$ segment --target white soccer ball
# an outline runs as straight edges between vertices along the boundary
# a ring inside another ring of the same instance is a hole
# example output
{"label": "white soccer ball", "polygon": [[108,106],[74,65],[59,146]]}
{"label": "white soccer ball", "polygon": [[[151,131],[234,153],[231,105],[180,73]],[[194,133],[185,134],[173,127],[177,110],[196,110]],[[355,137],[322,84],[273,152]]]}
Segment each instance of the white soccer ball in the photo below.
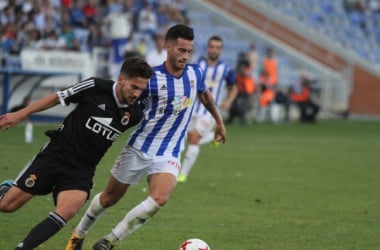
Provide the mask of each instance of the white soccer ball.
{"label": "white soccer ball", "polygon": [[200,239],[189,239],[185,241],[180,245],[179,250],[211,250],[211,249],[206,242]]}

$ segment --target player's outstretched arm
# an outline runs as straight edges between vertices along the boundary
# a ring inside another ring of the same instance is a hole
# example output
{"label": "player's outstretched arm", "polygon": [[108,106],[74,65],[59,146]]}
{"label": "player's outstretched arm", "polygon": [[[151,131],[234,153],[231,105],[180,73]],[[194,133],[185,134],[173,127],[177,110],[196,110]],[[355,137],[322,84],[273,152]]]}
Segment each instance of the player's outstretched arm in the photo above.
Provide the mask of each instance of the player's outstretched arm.
{"label": "player's outstretched arm", "polygon": [[0,129],[7,129],[11,128],[24,120],[31,114],[45,110],[46,110],[54,106],[59,103],[59,99],[58,95],[55,93],[48,96],[42,98],[34,102],[22,109],[15,112],[5,114],[0,116]]}
{"label": "player's outstretched arm", "polygon": [[215,130],[215,135],[214,140],[218,142],[222,142],[225,143],[226,137],[226,132],[222,117],[221,116],[215,105],[214,99],[208,89],[204,92],[197,95],[199,99],[206,108],[211,114],[215,120],[216,121]]}

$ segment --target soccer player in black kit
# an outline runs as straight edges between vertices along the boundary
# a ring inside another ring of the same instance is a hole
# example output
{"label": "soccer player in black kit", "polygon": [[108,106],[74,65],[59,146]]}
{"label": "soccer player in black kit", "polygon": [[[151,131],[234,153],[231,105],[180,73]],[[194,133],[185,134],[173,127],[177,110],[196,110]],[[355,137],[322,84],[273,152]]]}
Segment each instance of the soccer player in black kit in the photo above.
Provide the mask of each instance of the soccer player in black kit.
{"label": "soccer player in black kit", "polygon": [[109,147],[118,136],[127,129],[137,124],[143,118],[143,113],[137,100],[142,92],[147,86],[148,80],[153,74],[151,67],[143,60],[136,57],[125,59],[121,67],[120,76],[116,82],[97,78],[89,78],[61,91],[42,98],[32,103],[26,107],[14,113],[8,113],[0,116],[0,129],[9,129],[22,121],[31,114],[48,109],[60,103],[65,106],[71,103],[77,103],[76,107],[64,120],[62,125],[56,130],[44,133],[50,137],[50,141],[44,145],[39,153],[26,165],[7,192],[0,196],[0,211],[6,213],[15,211],[24,205],[35,195],[44,195],[52,193],[56,209],[32,229],[23,241],[18,244],[16,249],[33,249],[59,231],[79,210],[89,197],[96,166]]}

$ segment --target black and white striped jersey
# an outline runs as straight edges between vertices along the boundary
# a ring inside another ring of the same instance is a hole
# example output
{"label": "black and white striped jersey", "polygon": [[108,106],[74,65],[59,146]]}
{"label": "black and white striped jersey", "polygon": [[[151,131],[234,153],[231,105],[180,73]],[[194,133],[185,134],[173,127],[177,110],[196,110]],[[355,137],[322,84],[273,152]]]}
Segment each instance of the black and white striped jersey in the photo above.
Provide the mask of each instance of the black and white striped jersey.
{"label": "black and white striped jersey", "polygon": [[89,78],[74,85],[68,88],[57,92],[60,99],[61,104],[65,106],[71,103],[77,103],[76,107],[64,120],[62,125],[56,130],[45,133],[51,138],[51,141],[41,154],[55,155],[56,159],[66,162],[68,166],[87,168],[92,171],[116,138],[127,129],[135,125],[141,120],[143,113],[138,103],[129,106],[125,104],[120,104],[116,96],[116,82],[97,78]]}

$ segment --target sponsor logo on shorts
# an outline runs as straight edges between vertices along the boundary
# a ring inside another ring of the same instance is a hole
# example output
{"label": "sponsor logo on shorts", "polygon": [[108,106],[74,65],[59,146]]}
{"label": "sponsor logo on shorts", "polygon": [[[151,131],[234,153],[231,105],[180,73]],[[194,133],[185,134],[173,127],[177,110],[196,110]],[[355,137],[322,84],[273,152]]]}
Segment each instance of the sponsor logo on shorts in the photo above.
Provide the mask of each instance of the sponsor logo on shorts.
{"label": "sponsor logo on shorts", "polygon": [[171,160],[168,160],[168,164],[173,166],[179,170],[181,167],[179,162]]}
{"label": "sponsor logo on shorts", "polygon": [[25,185],[26,187],[31,188],[35,185],[35,181],[37,180],[37,176],[33,174],[31,174],[25,181]]}

